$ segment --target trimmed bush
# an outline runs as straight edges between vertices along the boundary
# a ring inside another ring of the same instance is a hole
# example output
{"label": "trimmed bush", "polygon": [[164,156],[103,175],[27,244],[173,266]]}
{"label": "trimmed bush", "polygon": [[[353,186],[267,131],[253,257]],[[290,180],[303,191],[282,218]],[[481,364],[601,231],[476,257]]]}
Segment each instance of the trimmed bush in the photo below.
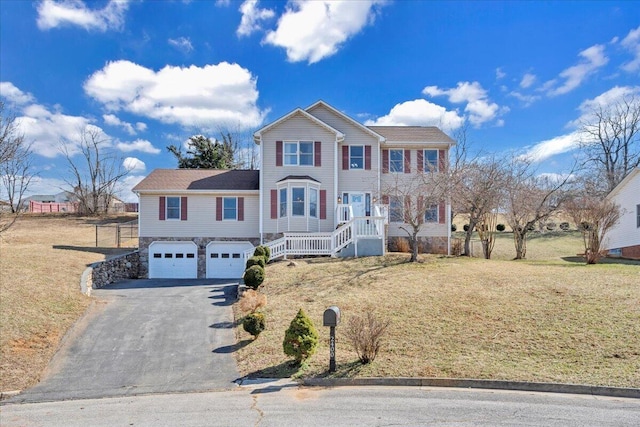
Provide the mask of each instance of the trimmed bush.
{"label": "trimmed bush", "polygon": [[451,226],[451,231],[454,232],[457,230],[457,226],[456,225],[452,223]]}
{"label": "trimmed bush", "polygon": [[496,226],[496,230],[500,232],[506,231],[505,230],[506,228],[504,224],[497,224]]}
{"label": "trimmed bush", "polygon": [[470,224],[464,224],[463,229],[466,233],[468,231],[470,226],[468,225]]}
{"label": "trimmed bush", "polygon": [[560,222],[559,228],[563,231],[569,231],[570,227],[570,224],[567,222],[562,222],[561,224]]}
{"label": "trimmed bush", "polygon": [[245,270],[243,278],[245,285],[252,289],[256,290],[261,285],[264,280],[265,276],[265,272],[264,268],[259,265],[253,265]]}
{"label": "trimmed bush", "polygon": [[318,343],[318,333],[312,321],[301,308],[295,317],[291,322],[289,327],[286,331],[283,343],[283,350],[286,355],[293,357],[298,365],[315,353]]}
{"label": "trimmed bush", "polygon": [[255,248],[253,256],[256,257],[261,257],[265,260],[265,264],[269,262],[270,256],[270,251],[269,247],[260,245],[262,246],[258,246]]}
{"label": "trimmed bush", "polygon": [[548,231],[552,231],[555,230],[557,225],[556,224],[555,222],[549,222],[546,224],[546,228]]}
{"label": "trimmed bush", "polygon": [[261,332],[265,330],[265,317],[263,313],[257,312],[255,313],[251,313],[243,318],[243,329],[254,337],[254,339],[258,337]]}
{"label": "trimmed bush", "polygon": [[252,266],[257,265],[262,266],[260,267],[265,268],[266,264],[264,257],[260,256],[255,256],[255,255],[247,259],[246,266],[247,269]]}

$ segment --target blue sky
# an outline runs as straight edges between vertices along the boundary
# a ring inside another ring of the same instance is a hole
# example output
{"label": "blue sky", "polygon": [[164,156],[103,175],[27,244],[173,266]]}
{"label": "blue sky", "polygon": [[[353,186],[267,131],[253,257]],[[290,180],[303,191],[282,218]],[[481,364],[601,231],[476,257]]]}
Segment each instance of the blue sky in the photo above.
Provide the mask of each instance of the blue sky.
{"label": "blue sky", "polygon": [[105,133],[126,167],[131,170],[123,185],[123,199],[135,200],[129,189],[154,168],[176,168],[176,162],[165,146],[184,143],[191,134],[214,136],[219,128],[229,128],[246,135],[292,110],[322,99],[365,124],[438,125],[450,134],[467,122],[468,138],[476,149],[496,153],[520,152],[537,160],[540,173],[566,173],[578,139],[576,123],[588,117],[589,107],[609,104],[625,94],[640,93],[640,2],[520,2],[318,1],[162,1],[0,0],[0,96],[19,118],[22,131],[33,146],[39,176],[31,193],[55,193],[63,186],[67,166],[58,148],[66,140],[72,151],[80,128],[93,125]]}

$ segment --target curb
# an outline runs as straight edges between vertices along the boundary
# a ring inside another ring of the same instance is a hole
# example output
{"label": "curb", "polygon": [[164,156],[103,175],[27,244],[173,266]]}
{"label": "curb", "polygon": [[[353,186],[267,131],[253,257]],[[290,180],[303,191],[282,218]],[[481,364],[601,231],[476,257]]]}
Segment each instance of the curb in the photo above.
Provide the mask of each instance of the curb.
{"label": "curb", "polygon": [[21,393],[23,391],[19,390],[13,390],[15,391],[10,391],[0,392],[0,401],[4,400],[11,397],[15,396]]}
{"label": "curb", "polygon": [[465,388],[523,391],[576,394],[591,395],[640,399],[640,388],[628,388],[584,385],[555,383],[526,382],[491,380],[438,378],[317,378],[301,379],[300,384],[305,386],[324,387],[365,386],[397,386],[430,387]]}
{"label": "curb", "polygon": [[92,265],[86,268],[83,272],[81,276],[80,283],[80,289],[81,293],[87,296],[91,296],[92,285],[88,283],[91,275],[92,275],[93,269],[93,263]]}

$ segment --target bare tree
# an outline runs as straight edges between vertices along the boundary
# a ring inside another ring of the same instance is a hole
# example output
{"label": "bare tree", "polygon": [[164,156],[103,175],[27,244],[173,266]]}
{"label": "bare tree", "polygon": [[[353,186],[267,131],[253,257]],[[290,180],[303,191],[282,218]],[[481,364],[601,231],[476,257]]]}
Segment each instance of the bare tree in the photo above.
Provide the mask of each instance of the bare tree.
{"label": "bare tree", "polygon": [[459,163],[451,177],[452,189],[452,203],[456,212],[463,212],[469,215],[468,227],[465,233],[464,254],[470,256],[470,243],[472,235],[478,224],[486,218],[500,206],[503,196],[503,190],[505,183],[505,173],[501,160],[491,157],[477,159],[466,163]]}
{"label": "bare tree", "polygon": [[640,99],[635,95],[628,95],[613,104],[605,106],[601,105],[592,107],[586,119],[580,124],[584,136],[581,146],[585,161],[585,167],[592,168],[587,170],[588,174],[595,175],[595,182],[601,183],[600,190],[601,195],[607,194],[631,171],[636,167],[640,166]]}
{"label": "bare tree", "polygon": [[417,261],[419,249],[418,235],[427,222],[441,219],[446,221],[440,207],[445,202],[448,188],[447,173],[431,170],[412,174],[394,174],[382,183],[383,200],[390,205],[389,214],[392,221],[400,223],[399,228],[407,234],[411,250],[410,262]]}
{"label": "bare tree", "polygon": [[537,222],[548,219],[552,215],[557,212],[567,197],[567,193],[564,189],[571,175],[567,174],[564,178],[555,179],[544,176],[536,176],[532,163],[518,159],[511,163],[505,185],[505,210],[507,221],[512,229],[516,254],[515,259],[524,259],[526,255],[528,233],[534,229]]}
{"label": "bare tree", "polygon": [[479,236],[482,243],[483,253],[485,259],[490,259],[495,243],[495,235],[497,223],[497,209],[482,215],[479,219],[477,226]]}
{"label": "bare tree", "polygon": [[6,112],[4,102],[0,101],[0,163],[4,163],[13,157],[18,148],[22,146],[24,142],[24,136],[19,133],[18,124],[16,121],[16,116],[10,112]]}
{"label": "bare tree", "polygon": [[598,196],[582,195],[574,198],[567,202],[566,206],[566,210],[582,233],[585,250],[585,258],[587,264],[596,264],[602,256],[601,251],[601,245],[604,240],[606,235],[618,222],[622,213],[619,206],[611,201]]}
{"label": "bare tree", "polygon": [[[90,215],[95,215],[107,213],[115,194],[116,184],[129,172],[123,169],[121,159],[117,157],[111,148],[111,141],[100,129],[92,126],[88,126],[80,131],[78,140],[75,145],[68,141],[63,141],[61,145],[61,151],[67,160],[71,177],[65,180],[72,190],[79,203],[81,212]],[[75,154],[80,154],[81,160],[75,161]],[[77,146],[78,153],[73,150]]]}
{"label": "bare tree", "polygon": [[247,169],[254,170],[259,169],[260,165],[259,152],[258,147],[253,139],[253,133],[247,130],[243,130],[238,127],[221,127],[218,128],[219,139],[224,143],[230,146],[232,149],[235,167],[239,169]]}

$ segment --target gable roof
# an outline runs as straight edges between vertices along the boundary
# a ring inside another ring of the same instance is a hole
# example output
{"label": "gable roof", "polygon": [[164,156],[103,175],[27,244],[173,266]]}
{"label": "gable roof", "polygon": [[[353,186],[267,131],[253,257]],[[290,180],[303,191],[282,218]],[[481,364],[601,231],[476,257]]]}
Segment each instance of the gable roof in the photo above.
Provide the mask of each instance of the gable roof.
{"label": "gable roof", "polygon": [[135,192],[144,192],[196,190],[251,191],[259,189],[259,170],[224,170],[202,169],[157,169],[152,172],[131,190]]}
{"label": "gable roof", "polygon": [[368,128],[385,137],[388,142],[409,142],[446,143],[452,145],[456,142],[436,126],[368,126]]}
{"label": "gable roof", "polygon": [[339,111],[333,107],[322,100],[320,100],[305,109],[307,112],[321,106],[324,107],[332,112],[336,115],[340,117],[369,134],[373,136],[379,140],[379,142],[384,142],[384,137],[370,128],[360,123],[343,113]]}
{"label": "gable roof", "polygon": [[626,186],[628,182],[632,180],[634,177],[640,173],[640,166],[638,166],[628,173],[625,177],[606,197],[606,198],[610,198],[616,195],[620,190]]}
{"label": "gable roof", "polygon": [[300,114],[307,119],[335,134],[338,141],[344,140],[344,134],[322,121],[317,118],[306,111],[299,108],[297,108],[292,111],[284,116],[256,131],[253,136],[256,143],[259,144],[263,133],[280,124],[297,114]]}

